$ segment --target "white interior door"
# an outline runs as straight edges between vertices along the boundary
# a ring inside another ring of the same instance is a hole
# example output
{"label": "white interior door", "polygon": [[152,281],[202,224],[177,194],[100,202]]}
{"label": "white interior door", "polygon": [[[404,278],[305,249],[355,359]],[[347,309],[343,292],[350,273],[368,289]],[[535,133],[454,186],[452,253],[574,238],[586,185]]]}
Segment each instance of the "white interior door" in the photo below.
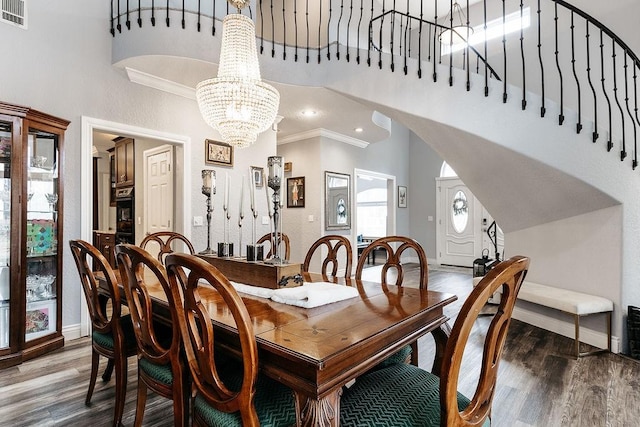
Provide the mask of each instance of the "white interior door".
{"label": "white interior door", "polygon": [[469,267],[473,267],[473,261],[481,255],[482,247],[482,230],[481,219],[482,207],[475,197],[459,178],[437,178],[436,182],[438,199],[436,208],[437,224],[437,260],[439,264],[443,264]]}
{"label": "white interior door", "polygon": [[144,152],[146,174],[145,175],[145,235],[161,231],[173,231],[174,223],[174,192],[173,161],[173,147],[166,145],[153,149]]}

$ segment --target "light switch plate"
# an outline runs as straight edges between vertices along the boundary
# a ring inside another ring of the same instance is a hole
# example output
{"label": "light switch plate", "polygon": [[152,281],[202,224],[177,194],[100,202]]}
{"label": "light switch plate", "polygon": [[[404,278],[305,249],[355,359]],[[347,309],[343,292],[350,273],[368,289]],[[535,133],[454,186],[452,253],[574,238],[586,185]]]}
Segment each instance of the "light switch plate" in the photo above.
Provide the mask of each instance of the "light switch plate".
{"label": "light switch plate", "polygon": [[270,217],[268,216],[262,216],[262,225],[269,225],[270,221]]}
{"label": "light switch plate", "polygon": [[202,226],[203,224],[203,217],[201,216],[194,216],[193,219],[193,225],[196,226]]}

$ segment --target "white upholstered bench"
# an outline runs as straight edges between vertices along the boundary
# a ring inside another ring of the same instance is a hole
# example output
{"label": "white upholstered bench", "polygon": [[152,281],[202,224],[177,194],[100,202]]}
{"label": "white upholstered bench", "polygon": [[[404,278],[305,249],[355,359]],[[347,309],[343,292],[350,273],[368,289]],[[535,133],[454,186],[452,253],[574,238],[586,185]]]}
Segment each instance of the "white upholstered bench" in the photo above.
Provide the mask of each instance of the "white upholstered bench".
{"label": "white upholstered bench", "polygon": [[[531,282],[524,281],[518,295],[518,299],[558,310],[564,312],[573,316],[575,327],[575,356],[578,357],[594,354],[604,351],[611,351],[611,320],[613,308],[613,302],[606,298],[575,291],[563,289]],[[607,338],[607,349],[599,349],[587,352],[580,352],[579,327],[580,317],[601,313],[606,316]],[[472,280],[475,287],[483,277],[477,277]],[[489,302],[500,299],[492,298]]]}

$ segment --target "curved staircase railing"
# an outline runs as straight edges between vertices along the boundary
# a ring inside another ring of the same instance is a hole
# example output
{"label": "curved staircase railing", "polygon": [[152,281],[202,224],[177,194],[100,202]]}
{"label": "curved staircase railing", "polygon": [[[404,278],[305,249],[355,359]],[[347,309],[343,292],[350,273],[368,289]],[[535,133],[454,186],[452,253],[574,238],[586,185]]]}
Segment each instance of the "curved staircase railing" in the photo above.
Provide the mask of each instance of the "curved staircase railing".
{"label": "curved staircase railing", "polygon": [[[493,96],[489,79],[501,81],[501,97],[505,104],[512,98],[510,87],[520,87],[520,108],[529,108],[533,93],[540,96],[540,115],[545,118],[550,101],[557,105],[559,125],[563,125],[570,111],[575,117],[575,129],[578,134],[589,124],[592,143],[605,140],[606,152],[616,148],[623,163],[631,152],[631,166],[635,170],[638,165],[638,129],[640,125],[638,97],[638,78],[640,67],[638,56],[615,33],[589,14],[563,0],[498,0],[460,1],[465,12],[463,22],[458,22],[452,10],[456,1],[450,0],[448,10],[438,10],[438,0],[306,0],[287,3],[283,0],[255,0],[245,13],[255,17],[261,54],[282,55],[282,60],[311,61],[312,54],[318,61],[344,60],[371,65],[376,56],[378,68],[385,69],[385,59],[392,73],[396,70],[396,61],[401,61],[403,74],[409,74],[409,63],[417,64],[416,75],[423,77],[423,67],[430,66],[432,81],[439,79],[437,64],[448,64],[448,84],[455,85],[455,68],[464,70],[466,90],[474,90],[471,72],[484,77],[484,96]],[[111,0],[111,32],[114,36],[125,28],[132,31],[144,25],[172,25],[177,19],[181,26],[216,36],[222,17],[234,12],[225,0],[137,0]],[[463,43],[440,41],[441,32],[447,29],[456,30]],[[363,53],[367,55],[367,61],[360,61]],[[465,27],[474,28],[473,35]]]}

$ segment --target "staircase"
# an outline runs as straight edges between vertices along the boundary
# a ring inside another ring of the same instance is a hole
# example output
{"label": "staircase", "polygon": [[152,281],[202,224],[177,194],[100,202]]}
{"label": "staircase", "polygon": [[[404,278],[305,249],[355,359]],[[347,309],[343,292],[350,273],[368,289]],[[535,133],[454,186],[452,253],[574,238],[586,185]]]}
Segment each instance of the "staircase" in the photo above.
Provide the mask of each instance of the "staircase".
{"label": "staircase", "polygon": [[[254,11],[262,54],[260,59],[263,79],[293,84],[325,87],[366,104],[408,127],[447,161],[498,222],[505,233],[506,250],[513,255],[517,250],[532,257],[531,277],[534,281],[607,296],[615,302],[613,335],[623,338],[622,317],[627,305],[640,305],[640,289],[635,285],[640,279],[640,244],[635,236],[640,228],[640,179],[637,167],[638,109],[637,87],[640,62],[626,44],[596,20],[564,1],[540,0],[509,2],[489,0],[472,3],[466,20],[489,25],[488,15],[502,19],[529,10],[530,30],[505,35],[489,43],[483,43],[472,53],[467,48],[452,55],[440,55],[437,37],[449,8],[438,11],[435,2],[355,1],[311,1],[313,10],[274,10],[272,2],[260,1]],[[214,2],[218,10],[201,11],[201,15],[188,13],[168,26],[163,22],[155,28],[146,23],[134,31],[124,31],[124,11],[113,12],[114,62],[150,54],[176,55],[216,62],[221,24],[213,25],[226,14],[223,1]],[[305,31],[304,18],[307,12],[325,12],[317,28]],[[568,243],[557,243],[556,236],[575,228],[576,239]],[[177,10],[157,8],[157,16],[181,16]],[[593,331],[591,342],[601,345],[602,331]],[[199,22],[202,33],[180,29]],[[556,321],[554,328],[563,334],[567,325]]]}

